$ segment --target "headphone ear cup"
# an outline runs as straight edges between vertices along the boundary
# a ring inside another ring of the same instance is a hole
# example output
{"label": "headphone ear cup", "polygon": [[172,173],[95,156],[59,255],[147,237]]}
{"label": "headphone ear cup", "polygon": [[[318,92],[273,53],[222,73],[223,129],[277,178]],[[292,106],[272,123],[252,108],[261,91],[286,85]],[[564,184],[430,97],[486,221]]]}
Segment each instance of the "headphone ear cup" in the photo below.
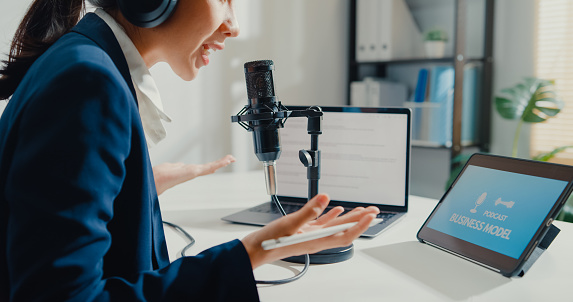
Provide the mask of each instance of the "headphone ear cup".
{"label": "headphone ear cup", "polygon": [[139,27],[150,28],[158,26],[170,17],[174,11],[178,0],[117,0],[118,6],[124,17],[131,23]]}

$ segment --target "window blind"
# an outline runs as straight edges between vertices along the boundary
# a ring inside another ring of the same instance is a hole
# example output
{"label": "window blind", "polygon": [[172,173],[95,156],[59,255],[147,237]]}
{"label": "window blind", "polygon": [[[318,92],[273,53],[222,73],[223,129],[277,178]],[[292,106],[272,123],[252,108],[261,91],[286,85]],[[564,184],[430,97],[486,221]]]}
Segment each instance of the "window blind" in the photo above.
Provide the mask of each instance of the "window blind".
{"label": "window blind", "polygon": [[[555,81],[555,87],[559,97],[564,101],[565,105],[561,112],[555,117],[541,123],[533,123],[531,134],[531,156],[550,151],[557,147],[568,145],[573,145],[573,0],[537,0],[537,17],[535,55],[535,69],[536,77]],[[552,161],[567,164],[573,164],[573,147],[561,153]]]}

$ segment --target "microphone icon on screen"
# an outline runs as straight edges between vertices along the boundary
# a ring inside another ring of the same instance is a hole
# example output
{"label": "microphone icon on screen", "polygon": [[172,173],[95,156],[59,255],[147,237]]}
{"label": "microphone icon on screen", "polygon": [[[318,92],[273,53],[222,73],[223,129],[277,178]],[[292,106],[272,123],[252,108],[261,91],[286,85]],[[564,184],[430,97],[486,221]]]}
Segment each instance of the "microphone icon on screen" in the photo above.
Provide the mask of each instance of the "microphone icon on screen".
{"label": "microphone icon on screen", "polygon": [[477,207],[481,205],[484,201],[487,195],[487,192],[485,192],[480,195],[480,197],[476,200],[475,205],[475,207],[469,211],[472,213],[476,213],[477,211]]}

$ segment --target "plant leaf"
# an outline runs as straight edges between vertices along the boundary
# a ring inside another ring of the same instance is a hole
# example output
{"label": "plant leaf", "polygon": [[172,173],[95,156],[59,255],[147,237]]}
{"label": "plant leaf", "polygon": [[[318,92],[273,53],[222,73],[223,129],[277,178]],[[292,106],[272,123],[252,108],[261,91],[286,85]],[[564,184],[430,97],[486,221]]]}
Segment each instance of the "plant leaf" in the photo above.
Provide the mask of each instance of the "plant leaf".
{"label": "plant leaf", "polygon": [[512,87],[501,90],[506,96],[499,96],[495,98],[496,108],[498,112],[503,118],[510,119],[520,119],[525,122],[534,123],[542,122],[558,114],[563,107],[563,102],[558,98],[553,85],[550,81],[542,79],[532,78],[525,78],[523,83],[519,83]]}
{"label": "plant leaf", "polygon": [[557,155],[557,154],[562,152],[566,150],[566,149],[573,148],[572,144],[568,146],[564,146],[558,147],[551,151],[546,153],[542,153],[532,158],[533,160],[542,161],[548,161]]}
{"label": "plant leaf", "polygon": [[512,100],[507,98],[500,97],[496,97],[495,102],[496,108],[498,112],[503,118],[508,119],[514,119],[518,118],[521,114],[517,115],[517,106],[514,105]]}

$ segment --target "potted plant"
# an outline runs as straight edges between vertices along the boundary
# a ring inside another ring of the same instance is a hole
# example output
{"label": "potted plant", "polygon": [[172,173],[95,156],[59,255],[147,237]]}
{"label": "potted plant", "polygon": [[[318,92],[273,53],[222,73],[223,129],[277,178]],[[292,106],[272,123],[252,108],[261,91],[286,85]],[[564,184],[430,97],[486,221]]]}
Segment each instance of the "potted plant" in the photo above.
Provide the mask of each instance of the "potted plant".
{"label": "potted plant", "polygon": [[427,58],[440,58],[444,57],[445,51],[445,44],[448,39],[448,37],[445,31],[440,29],[434,29],[427,31],[424,35],[424,45]]}
{"label": "potted plant", "polygon": [[[534,78],[526,78],[524,83],[520,83],[513,87],[500,91],[506,95],[501,97],[496,97],[495,102],[496,108],[502,117],[508,119],[519,119],[514,138],[512,152],[512,156],[516,157],[519,136],[521,127],[524,122],[533,123],[543,122],[559,113],[563,107],[563,101],[557,97],[552,81]],[[573,194],[569,199],[556,219],[573,222]],[[573,146],[560,146],[549,152],[538,155],[532,158],[533,160],[548,161],[560,153]]]}
{"label": "potted plant", "polygon": [[[502,96],[496,96],[495,101],[495,107],[497,112],[505,119],[518,120],[513,142],[512,155],[513,157],[517,156],[518,141],[523,123],[536,123],[543,122],[559,113],[563,107],[563,101],[557,95],[552,81],[535,78],[525,78],[523,83],[519,83],[512,87],[501,90]],[[470,156],[467,154],[461,154],[451,161],[456,167],[451,173],[450,178],[446,186],[448,188],[459,173]],[[573,222],[573,194],[557,217],[558,220]],[[555,148],[552,151],[535,156],[531,159],[541,161],[548,161],[560,153],[573,146],[568,145]]]}

